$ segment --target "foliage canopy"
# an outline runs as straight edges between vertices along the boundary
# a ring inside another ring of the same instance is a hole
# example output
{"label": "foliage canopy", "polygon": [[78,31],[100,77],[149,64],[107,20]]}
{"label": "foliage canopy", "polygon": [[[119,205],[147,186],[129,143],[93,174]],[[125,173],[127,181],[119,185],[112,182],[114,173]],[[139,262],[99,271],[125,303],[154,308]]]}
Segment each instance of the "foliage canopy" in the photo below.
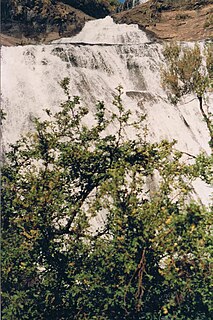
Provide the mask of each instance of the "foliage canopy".
{"label": "foliage canopy", "polygon": [[[35,118],[35,131],[24,137],[11,147],[2,170],[2,278],[3,302],[2,319],[160,319],[211,319],[212,301],[210,294],[211,276],[210,264],[211,246],[210,230],[211,222],[210,209],[198,201],[190,201],[193,190],[190,183],[199,176],[208,182],[207,170],[210,166],[210,160],[201,155],[194,165],[186,165],[181,160],[181,153],[175,150],[173,142],[148,143],[141,128],[141,120],[131,121],[131,112],[125,110],[122,104],[120,88],[114,100],[114,111],[109,111],[103,102],[98,102],[92,124],[86,126],[87,108],[83,107],[78,97],[70,98],[68,88],[69,80],[65,78],[62,84],[68,100],[61,104],[60,109],[54,116],[47,110],[48,119],[44,121]],[[136,132],[135,139],[128,139],[125,132],[132,126]],[[95,222],[101,215],[103,218],[101,224]],[[157,180],[153,187],[154,176]]]}

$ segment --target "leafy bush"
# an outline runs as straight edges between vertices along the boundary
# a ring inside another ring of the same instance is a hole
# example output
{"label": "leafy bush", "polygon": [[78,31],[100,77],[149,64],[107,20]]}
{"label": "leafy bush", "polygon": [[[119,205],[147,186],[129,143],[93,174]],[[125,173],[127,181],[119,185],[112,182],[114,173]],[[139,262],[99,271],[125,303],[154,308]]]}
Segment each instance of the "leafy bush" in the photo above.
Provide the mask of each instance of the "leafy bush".
{"label": "leafy bush", "polygon": [[[42,122],[35,118],[35,131],[19,140],[7,155],[2,171],[2,296],[3,300],[2,319],[176,319],[210,319],[212,309],[210,292],[211,278],[210,262],[211,248],[210,228],[211,224],[210,209],[204,206],[198,201],[190,201],[193,190],[190,183],[198,176],[207,181],[210,160],[203,155],[194,165],[186,165],[181,160],[182,154],[176,151],[173,143],[164,142],[151,144],[147,142],[141,129],[143,117],[133,122],[131,112],[125,110],[122,104],[120,88],[114,102],[114,111],[110,112],[102,101],[97,104],[92,124],[86,125],[87,109],[81,105],[79,98],[70,99],[68,87],[70,81],[66,79],[61,83],[67,95],[67,101],[60,106],[60,111],[53,115],[47,110],[48,120]],[[132,125],[135,131],[135,139],[126,139],[126,131]],[[97,225],[94,220],[103,216],[102,222]]]}

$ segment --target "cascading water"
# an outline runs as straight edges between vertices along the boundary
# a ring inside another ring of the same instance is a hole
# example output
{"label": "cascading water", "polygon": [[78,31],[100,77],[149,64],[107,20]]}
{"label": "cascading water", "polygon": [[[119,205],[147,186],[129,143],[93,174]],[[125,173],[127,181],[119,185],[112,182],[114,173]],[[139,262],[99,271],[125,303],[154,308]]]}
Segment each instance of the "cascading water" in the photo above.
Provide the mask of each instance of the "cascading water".
{"label": "cascading water", "polygon": [[[44,109],[49,108],[54,111],[65,97],[62,89],[58,83],[65,77],[70,77],[70,89],[71,95],[79,95],[84,103],[92,110],[95,103],[98,99],[103,101],[110,106],[117,86],[121,85],[124,91],[123,100],[126,107],[133,110],[138,109],[147,114],[146,122],[149,129],[149,136],[152,141],[158,141],[164,138],[177,140],[177,147],[182,151],[195,155],[202,151],[210,152],[208,143],[209,135],[196,101],[193,97],[188,97],[181,106],[175,107],[170,104],[160,84],[160,69],[162,62],[161,45],[150,40],[145,33],[135,25],[116,25],[111,18],[108,18],[87,22],[83,30],[75,37],[57,40],[48,45],[34,45],[2,48],[2,106],[7,115],[3,125],[3,146],[16,141],[20,135],[32,128],[31,120],[33,116],[44,118]],[[207,193],[204,186],[200,193]],[[213,97],[209,97],[211,102]]]}

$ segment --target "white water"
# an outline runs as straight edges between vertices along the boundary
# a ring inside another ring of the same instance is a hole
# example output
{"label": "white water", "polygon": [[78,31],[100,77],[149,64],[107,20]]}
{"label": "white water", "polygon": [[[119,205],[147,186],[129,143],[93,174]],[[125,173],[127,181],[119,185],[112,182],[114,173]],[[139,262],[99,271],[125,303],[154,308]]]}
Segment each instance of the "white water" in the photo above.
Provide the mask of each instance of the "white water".
{"label": "white water", "polygon": [[[111,106],[112,96],[117,86],[122,85],[124,89],[124,105],[133,110],[139,108],[147,114],[147,122],[150,132],[151,141],[158,141],[164,138],[178,140],[177,147],[182,151],[195,155],[202,151],[210,152],[208,143],[209,139],[208,131],[200,113],[196,99],[188,103],[175,107],[168,103],[166,96],[160,85],[160,66],[162,62],[161,45],[157,43],[152,43],[143,31],[139,30],[137,26],[117,25],[108,17],[104,19],[87,22],[84,28],[77,36],[56,41],[49,45],[2,47],[2,106],[7,115],[7,120],[3,123],[3,145],[16,141],[21,134],[26,132],[32,127],[30,120],[33,116],[44,117],[43,109],[48,108],[56,110],[58,105],[64,98],[64,94],[58,83],[65,77],[70,77],[70,90],[72,95],[79,95],[86,104],[92,109],[97,99],[103,100]],[[199,191],[205,202],[208,197],[210,191],[203,185],[198,187]],[[190,101],[194,97],[187,97],[185,102]],[[211,97],[209,104],[211,104],[213,97]]]}
{"label": "white water", "polygon": [[81,42],[89,44],[117,44],[115,45],[122,44],[135,44],[137,45],[142,43],[149,42],[149,40],[144,32],[140,31],[137,25],[133,25],[115,24],[110,16],[105,17],[107,18],[102,19],[94,20],[87,23],[81,32],[75,36],[71,38],[63,38],[59,40],[54,41],[51,43],[77,43]]}

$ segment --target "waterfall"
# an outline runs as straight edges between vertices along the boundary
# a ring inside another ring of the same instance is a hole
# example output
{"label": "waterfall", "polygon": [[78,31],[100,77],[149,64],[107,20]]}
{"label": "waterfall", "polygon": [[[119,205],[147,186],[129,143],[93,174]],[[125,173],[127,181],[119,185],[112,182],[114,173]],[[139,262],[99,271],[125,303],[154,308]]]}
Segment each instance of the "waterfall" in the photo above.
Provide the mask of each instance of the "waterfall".
{"label": "waterfall", "polygon": [[[4,146],[17,140],[19,136],[32,129],[31,119],[35,116],[44,118],[46,113],[42,110],[48,108],[56,111],[58,106],[65,98],[63,91],[58,83],[65,77],[70,77],[70,89],[71,95],[79,95],[81,99],[92,111],[97,100],[103,100],[110,109],[111,105],[116,86],[122,85],[124,91],[123,102],[126,107],[132,110],[140,110],[148,115],[146,121],[149,131],[149,140],[154,141],[159,141],[163,138],[177,140],[177,149],[195,155],[202,151],[211,152],[208,144],[209,134],[199,109],[197,101],[191,96],[182,101],[181,106],[175,107],[168,102],[166,95],[161,87],[160,70],[163,60],[161,51],[162,45],[149,39],[146,34],[135,25],[116,25],[110,17],[103,19],[87,22],[83,30],[77,35],[71,38],[60,39],[48,45],[34,45],[11,47],[2,47],[2,107],[7,116],[2,128],[3,142]],[[210,106],[213,99],[211,94],[210,99]],[[135,134],[129,131],[129,135]]]}

